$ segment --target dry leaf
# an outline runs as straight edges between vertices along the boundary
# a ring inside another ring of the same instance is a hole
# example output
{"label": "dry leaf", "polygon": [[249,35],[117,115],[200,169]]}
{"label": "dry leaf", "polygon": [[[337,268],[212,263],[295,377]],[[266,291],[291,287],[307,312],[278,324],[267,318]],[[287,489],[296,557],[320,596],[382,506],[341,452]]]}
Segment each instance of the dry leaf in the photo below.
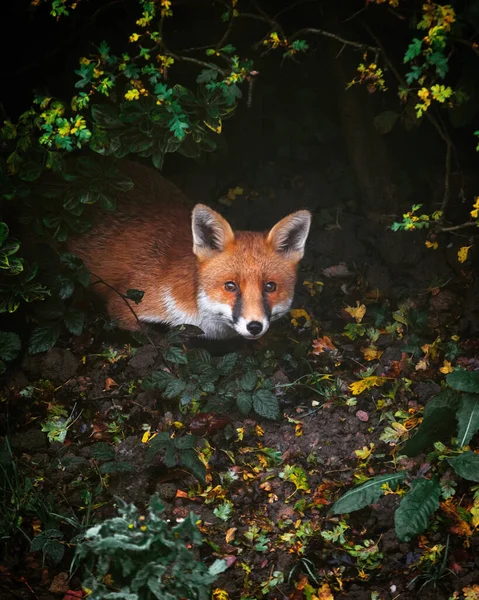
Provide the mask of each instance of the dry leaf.
{"label": "dry leaf", "polygon": [[332,351],[337,349],[328,336],[324,336],[324,337],[316,339],[312,341],[313,347],[312,354],[318,355],[326,350]]}
{"label": "dry leaf", "polygon": [[454,368],[452,367],[450,362],[446,360],[445,359],[443,365],[439,370],[440,372],[444,374],[446,374],[450,373],[454,371]]}
{"label": "dry leaf", "polygon": [[387,377],[374,376],[370,376],[358,381],[352,383],[348,386],[350,391],[356,396],[373,387],[378,387],[382,385],[387,381]]}
{"label": "dry leaf", "polygon": [[105,383],[105,387],[104,391],[108,392],[109,391],[113,388],[116,387],[118,387],[118,384],[111,378],[106,378]]}
{"label": "dry leaf", "polygon": [[428,364],[427,357],[422,358],[424,359],[419,360],[415,368],[416,371],[422,370],[426,370],[428,368]]}
{"label": "dry leaf", "polygon": [[457,254],[458,260],[460,263],[464,263],[467,259],[468,257],[468,253],[472,245],[470,246],[461,247],[458,251]]}
{"label": "dry leaf", "polygon": [[378,359],[382,356],[383,352],[384,351],[380,350],[373,346],[372,346],[361,349],[362,353],[365,360],[370,361]]}
{"label": "dry leaf", "polygon": [[235,538],[235,536],[237,529],[236,527],[231,527],[233,528],[229,528],[226,533],[225,538],[226,543],[231,543]]}
{"label": "dry leaf", "polygon": [[356,417],[361,421],[363,422],[367,422],[369,421],[369,417],[368,413],[362,410],[358,410],[356,413]]}
{"label": "dry leaf", "polygon": [[344,310],[349,314],[355,319],[357,323],[361,322],[366,312],[366,307],[364,304],[360,304],[358,300],[356,303],[356,307],[353,307],[347,306]]}

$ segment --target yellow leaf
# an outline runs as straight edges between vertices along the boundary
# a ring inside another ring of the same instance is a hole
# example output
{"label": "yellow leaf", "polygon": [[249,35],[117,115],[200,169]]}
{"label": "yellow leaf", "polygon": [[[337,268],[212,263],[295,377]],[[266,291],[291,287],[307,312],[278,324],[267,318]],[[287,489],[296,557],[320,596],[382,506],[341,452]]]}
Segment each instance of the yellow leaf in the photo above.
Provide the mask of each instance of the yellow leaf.
{"label": "yellow leaf", "polygon": [[213,592],[212,596],[213,600],[229,600],[230,596],[226,590],[220,588],[216,588]]}
{"label": "yellow leaf", "polygon": [[464,263],[467,259],[469,250],[472,246],[471,244],[471,246],[467,246],[463,247],[460,248],[457,254],[458,260],[460,263]]}
{"label": "yellow leaf", "polygon": [[370,447],[365,446],[361,449],[359,451],[359,449],[354,451],[356,456],[361,459],[363,460],[368,459],[371,455],[375,448],[375,444],[371,443],[370,442]]}
{"label": "yellow leaf", "polygon": [[450,362],[446,360],[444,360],[443,367],[440,368],[439,371],[444,374],[446,374],[450,373],[454,371],[454,368],[452,367]]}
{"label": "yellow leaf", "polygon": [[362,351],[363,356],[365,360],[370,361],[377,359],[378,359],[382,356],[383,352],[372,345],[371,347],[363,348]]}
{"label": "yellow leaf", "polygon": [[218,124],[216,127],[212,125],[210,125],[207,121],[203,121],[204,123],[209,129],[218,134],[220,134],[222,130],[222,123],[221,119],[218,119]]}
{"label": "yellow leaf", "polygon": [[356,303],[356,307],[351,307],[349,306],[345,308],[345,311],[351,315],[356,321],[357,323],[361,322],[366,312],[366,307],[364,304],[360,304],[358,300]]}
{"label": "yellow leaf", "polygon": [[141,441],[143,442],[141,443],[146,443],[149,441],[151,434],[150,430],[146,430],[143,435]]}
{"label": "yellow leaf", "polygon": [[308,327],[311,325],[311,320],[308,313],[303,309],[291,309],[289,312],[293,326],[298,327],[299,323],[298,319],[303,318],[305,319],[305,326]]}
{"label": "yellow leaf", "polygon": [[139,98],[140,94],[138,90],[134,89],[131,89],[126,92],[124,97],[125,97],[126,100],[131,101]]}
{"label": "yellow leaf", "polygon": [[255,432],[258,437],[262,437],[264,434],[264,430],[261,426],[257,424],[255,427]]}
{"label": "yellow leaf", "polygon": [[238,436],[238,441],[242,441],[244,437],[244,432],[245,434],[244,428],[238,428],[236,429]]}
{"label": "yellow leaf", "polygon": [[439,247],[438,242],[434,241],[435,242],[432,242],[428,240],[426,240],[425,244],[427,248],[431,248],[435,250]]}
{"label": "yellow leaf", "polygon": [[356,396],[373,387],[378,387],[382,385],[387,381],[386,377],[375,376],[371,376],[352,383],[349,386],[350,391]]}
{"label": "yellow leaf", "polygon": [[334,596],[331,592],[329,585],[325,582],[318,590],[318,597],[317,595],[318,600],[334,600]]}

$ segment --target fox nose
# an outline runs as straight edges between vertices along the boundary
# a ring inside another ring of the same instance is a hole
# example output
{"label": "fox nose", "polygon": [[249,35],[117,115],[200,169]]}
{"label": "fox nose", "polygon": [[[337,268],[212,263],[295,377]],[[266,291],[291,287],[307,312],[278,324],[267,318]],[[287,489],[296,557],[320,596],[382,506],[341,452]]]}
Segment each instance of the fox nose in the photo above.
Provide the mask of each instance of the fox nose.
{"label": "fox nose", "polygon": [[246,327],[249,332],[253,335],[259,335],[263,329],[263,324],[258,321],[252,321],[248,323]]}

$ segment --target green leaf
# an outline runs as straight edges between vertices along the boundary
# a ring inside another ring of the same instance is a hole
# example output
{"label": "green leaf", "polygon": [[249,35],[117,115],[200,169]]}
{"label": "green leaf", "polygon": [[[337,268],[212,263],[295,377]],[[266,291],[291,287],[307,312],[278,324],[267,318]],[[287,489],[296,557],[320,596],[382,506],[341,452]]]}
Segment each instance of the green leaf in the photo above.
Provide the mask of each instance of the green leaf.
{"label": "green leaf", "polygon": [[106,473],[113,474],[131,472],[137,469],[131,464],[125,461],[109,461],[102,464],[99,469],[101,473],[108,474]]}
{"label": "green leaf", "polygon": [[201,483],[205,483],[206,472],[206,468],[202,462],[199,459],[195,451],[195,450],[190,449],[181,453],[181,461],[182,465],[190,471]]}
{"label": "green leaf", "polygon": [[479,371],[463,371],[457,370],[447,375],[446,380],[449,386],[456,390],[464,392],[475,393],[479,393]]}
{"label": "green leaf", "polygon": [[452,466],[456,473],[465,479],[470,481],[479,482],[479,454],[472,452],[466,452],[458,456],[449,458],[447,459],[450,465]]}
{"label": "green leaf", "polygon": [[421,54],[422,48],[422,40],[415,37],[409,45],[404,58],[404,63],[409,62]]}
{"label": "green leaf", "polygon": [[456,442],[459,447],[462,447],[468,444],[479,428],[479,394],[463,394],[459,406],[456,416],[458,424],[458,433]]}
{"label": "green leaf", "polygon": [[16,358],[21,348],[21,343],[20,339],[18,335],[12,332],[0,332],[0,358],[6,361],[10,361]]}
{"label": "green leaf", "polygon": [[8,237],[9,233],[9,229],[6,223],[2,222],[0,222],[0,244],[4,244],[3,243]]}
{"label": "green leaf", "polygon": [[381,475],[377,476],[363,484],[352,489],[347,492],[332,506],[332,514],[341,514],[353,512],[361,509],[369,505],[377,502],[384,493],[382,486],[388,484],[390,488],[394,490],[398,484],[406,477],[406,471],[404,470],[397,473]]}
{"label": "green leaf", "polygon": [[271,420],[278,420],[280,416],[280,413],[278,400],[274,393],[269,390],[263,389],[258,389],[253,396],[253,407],[256,413],[265,418]]}
{"label": "green leaf", "polygon": [[401,452],[409,456],[416,456],[425,449],[432,446],[435,442],[446,440],[453,435],[455,428],[455,417],[460,398],[459,394],[451,390],[445,390],[439,394],[425,406],[423,421],[416,433],[411,439],[406,442]]}
{"label": "green leaf", "polygon": [[430,518],[439,507],[441,492],[440,486],[435,480],[417,479],[412,482],[412,489],[402,500],[395,513],[395,530],[400,541],[409,541],[427,529]]}
{"label": "green leaf", "polygon": [[99,442],[90,447],[90,451],[92,458],[103,461],[114,460],[115,456],[115,452],[114,448],[105,442]]}
{"label": "green leaf", "polygon": [[80,336],[84,328],[85,322],[85,317],[84,313],[76,309],[70,308],[64,315],[64,319],[65,325],[70,333],[76,336]]}
{"label": "green leaf", "polygon": [[188,360],[186,355],[182,348],[175,346],[171,346],[164,352],[164,359],[174,364],[187,364]]}
{"label": "green leaf", "polygon": [[256,371],[247,371],[243,376],[240,383],[243,391],[252,392],[256,387],[258,381],[258,377]]}
{"label": "green leaf", "polygon": [[238,353],[230,353],[223,356],[220,360],[217,365],[218,372],[222,375],[228,375],[232,371],[236,364],[238,359]]}
{"label": "green leaf", "polygon": [[47,351],[54,346],[58,339],[60,334],[61,328],[58,322],[54,323],[50,322],[36,327],[33,331],[28,344],[28,349],[31,354],[34,354]]}
{"label": "green leaf", "polygon": [[42,172],[43,168],[41,164],[31,161],[29,162],[23,163],[20,169],[18,174],[20,178],[24,181],[33,181],[37,180],[40,176]]}
{"label": "green leaf", "polygon": [[239,411],[244,415],[248,415],[252,409],[253,403],[253,398],[251,393],[243,391],[239,391],[237,398],[237,406]]}
{"label": "green leaf", "polygon": [[164,396],[169,399],[175,398],[181,394],[184,390],[186,386],[186,383],[180,379],[174,378],[168,383],[164,391]]}

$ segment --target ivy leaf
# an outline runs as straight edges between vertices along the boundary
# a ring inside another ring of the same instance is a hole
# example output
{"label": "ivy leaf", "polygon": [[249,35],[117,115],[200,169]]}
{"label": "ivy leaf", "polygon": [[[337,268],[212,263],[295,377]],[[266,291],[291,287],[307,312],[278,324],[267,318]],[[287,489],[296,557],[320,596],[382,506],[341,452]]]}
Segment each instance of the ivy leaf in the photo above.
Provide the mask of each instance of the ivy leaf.
{"label": "ivy leaf", "polygon": [[12,332],[0,332],[0,358],[6,361],[10,361],[16,358],[21,348],[21,343],[20,339],[18,335]]}
{"label": "ivy leaf", "polygon": [[465,479],[470,481],[479,482],[479,454],[472,452],[466,452],[458,456],[449,458],[447,459],[450,465],[452,466],[456,473]]}
{"label": "ivy leaf", "polygon": [[459,408],[456,414],[458,425],[457,445],[461,448],[467,445],[478,430],[479,428],[479,394],[463,394],[460,401]]}
{"label": "ivy leaf", "polygon": [[265,418],[271,420],[278,420],[280,416],[280,413],[278,400],[274,393],[265,389],[258,389],[253,396],[253,407],[256,413]]}
{"label": "ivy leaf", "polygon": [[412,489],[402,500],[395,513],[395,528],[398,538],[402,541],[409,541],[427,529],[430,518],[439,507],[439,502],[441,494],[441,489],[436,480],[417,479],[412,482]]}
{"label": "ivy leaf", "polygon": [[397,473],[381,475],[375,477],[365,483],[354,488],[345,493],[332,507],[332,513],[336,515],[339,514],[350,513],[361,509],[369,505],[377,502],[384,493],[383,486],[387,485],[394,490],[398,484],[406,477],[406,471],[404,470]]}
{"label": "ivy leaf", "polygon": [[51,322],[36,327],[33,331],[28,344],[28,349],[31,354],[34,354],[47,351],[54,346],[58,339],[60,334],[61,328],[59,322]]}

